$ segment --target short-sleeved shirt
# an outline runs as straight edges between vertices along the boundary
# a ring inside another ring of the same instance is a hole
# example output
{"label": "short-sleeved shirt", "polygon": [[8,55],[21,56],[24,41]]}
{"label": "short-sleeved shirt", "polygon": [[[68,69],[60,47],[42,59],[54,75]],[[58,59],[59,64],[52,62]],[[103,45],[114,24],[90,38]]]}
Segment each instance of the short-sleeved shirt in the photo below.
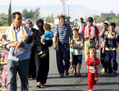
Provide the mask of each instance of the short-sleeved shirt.
{"label": "short-sleeved shirt", "polygon": [[82,33],[83,28],[87,25],[85,21],[83,24],[80,22],[78,22],[79,32],[80,33]]}
{"label": "short-sleeved shirt", "polygon": [[[93,38],[92,37],[92,29],[89,29],[89,39]],[[98,35],[99,33],[99,31],[97,27],[95,25],[95,34]],[[82,31],[82,32],[85,36],[85,30],[86,26],[85,26]]]}
{"label": "short-sleeved shirt", "polygon": [[69,37],[72,32],[71,28],[69,24],[65,24],[65,27],[62,27],[60,23],[59,25],[57,25],[54,31],[54,35],[57,35],[58,37],[58,41],[66,43],[69,43]]}
{"label": "short-sleeved shirt", "polygon": [[[74,46],[80,47],[83,46],[83,42],[82,41],[78,41],[74,40]],[[73,54],[74,55],[82,55],[82,50],[78,49],[74,49]]]}
{"label": "short-sleeved shirt", "polygon": [[41,37],[47,40],[53,40],[51,39],[55,36],[54,35],[53,31],[52,31],[48,30],[50,31],[45,31],[44,35]]}
{"label": "short-sleeved shirt", "polygon": [[119,42],[119,36],[116,32],[113,34],[109,31],[110,32],[106,32],[104,38],[105,41],[106,39],[105,50],[109,51],[114,50],[116,50],[117,46],[117,42]]}

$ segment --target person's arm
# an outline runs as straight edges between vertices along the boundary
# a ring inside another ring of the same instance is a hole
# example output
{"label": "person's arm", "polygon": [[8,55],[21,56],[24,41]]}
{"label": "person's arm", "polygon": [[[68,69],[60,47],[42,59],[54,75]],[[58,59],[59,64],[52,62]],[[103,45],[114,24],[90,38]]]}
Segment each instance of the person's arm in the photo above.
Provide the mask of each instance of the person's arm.
{"label": "person's arm", "polygon": [[77,49],[82,50],[83,48],[83,46],[77,47],[78,46],[73,46],[74,49]]}
{"label": "person's arm", "polygon": [[99,35],[96,35],[96,42],[97,42],[95,47],[96,47],[97,50],[99,47]]}
{"label": "person's arm", "polygon": [[86,62],[86,63],[88,66],[93,65],[93,61],[89,61],[89,57]]}
{"label": "person's arm", "polygon": [[95,62],[96,64],[97,67],[100,63],[100,60],[97,58],[96,59],[97,61]]}
{"label": "person's arm", "polygon": [[56,51],[57,45],[56,47],[57,39],[57,35],[54,35],[54,48]]}
{"label": "person's arm", "polygon": [[56,46],[57,40],[58,35],[57,37],[58,33],[58,25],[57,25],[54,31],[54,48],[56,51],[57,45]]}
{"label": "person's arm", "polygon": [[2,65],[6,65],[7,63],[8,62],[4,62],[4,57],[1,58],[1,63]]}
{"label": "person's arm", "polygon": [[96,42],[97,42],[95,47],[96,47],[97,50],[99,47],[99,31],[97,27],[95,25],[96,37]]}

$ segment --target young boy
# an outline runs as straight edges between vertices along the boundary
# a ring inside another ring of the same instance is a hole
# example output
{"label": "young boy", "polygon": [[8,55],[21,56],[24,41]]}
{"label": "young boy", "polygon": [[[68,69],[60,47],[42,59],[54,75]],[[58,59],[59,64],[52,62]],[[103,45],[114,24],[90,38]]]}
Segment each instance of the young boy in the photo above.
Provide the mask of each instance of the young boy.
{"label": "young boy", "polygon": [[90,48],[88,51],[87,56],[88,54],[88,58],[86,62],[86,63],[88,67],[88,91],[93,91],[93,87],[96,83],[98,80],[98,68],[97,67],[100,63],[99,59],[96,57],[96,49],[94,48]]}
{"label": "young boy", "polygon": [[[119,50],[119,36],[115,31],[115,27],[116,27],[115,23],[111,23],[110,26],[110,31],[106,32],[105,36],[104,37],[104,43],[102,53],[104,53],[106,49],[107,64],[108,74],[109,78],[111,76],[116,76],[116,73],[118,65],[116,59],[116,53],[117,45]],[[111,63],[111,59],[113,62],[113,69],[112,71]],[[110,74],[113,72],[113,75]]]}
{"label": "young boy", "polygon": [[[52,39],[54,36],[54,35],[53,31],[49,30],[51,29],[51,25],[47,23],[45,23],[43,27],[45,31],[45,34],[42,36],[41,41],[43,45],[45,44],[45,40],[49,40],[49,43],[52,44]],[[39,52],[38,55],[42,55],[39,57],[43,57],[46,56],[45,51],[46,50],[43,50]],[[43,47],[42,45],[42,47],[41,50]]]}
{"label": "young boy", "polygon": [[[70,59],[71,69],[71,73],[74,73],[74,69],[73,56],[73,51],[75,50],[73,50],[71,45],[70,44],[69,42],[70,48]],[[76,28],[74,29],[73,30],[73,40],[76,40],[75,37],[78,32],[78,29]]]}
{"label": "young boy", "polygon": [[103,54],[102,52],[104,41],[104,36],[105,34],[108,30],[108,23],[103,23],[103,29],[100,33],[99,35],[101,38],[100,52],[100,60],[103,67],[102,71],[101,72],[102,74],[106,73],[107,76],[107,66],[106,53],[104,52]]}
{"label": "young boy", "polygon": [[[75,76],[79,75],[77,76],[81,76],[80,72],[82,61],[82,56],[83,42],[81,40],[81,36],[82,35],[78,34],[75,36],[76,40],[74,40],[73,50],[74,48],[73,55],[74,69],[75,69],[74,74]],[[77,63],[78,65],[78,75],[76,70],[77,68]]]}

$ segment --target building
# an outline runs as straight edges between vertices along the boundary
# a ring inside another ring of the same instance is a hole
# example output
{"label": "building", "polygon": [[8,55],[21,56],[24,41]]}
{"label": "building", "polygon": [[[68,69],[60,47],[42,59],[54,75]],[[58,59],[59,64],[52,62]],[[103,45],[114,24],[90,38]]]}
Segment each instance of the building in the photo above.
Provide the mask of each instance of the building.
{"label": "building", "polygon": [[116,16],[115,12],[114,14],[113,11],[109,12],[111,13],[101,13],[100,16]]}

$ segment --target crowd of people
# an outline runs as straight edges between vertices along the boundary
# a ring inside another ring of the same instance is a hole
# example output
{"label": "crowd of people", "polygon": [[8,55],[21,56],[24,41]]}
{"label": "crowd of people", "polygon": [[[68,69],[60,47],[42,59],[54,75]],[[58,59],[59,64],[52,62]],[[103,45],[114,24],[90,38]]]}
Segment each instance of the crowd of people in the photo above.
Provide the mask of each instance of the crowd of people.
{"label": "crowd of people", "polygon": [[[93,18],[88,16],[87,23],[83,21],[83,18],[80,18],[80,23],[78,23],[78,28],[71,29],[70,25],[66,22],[65,23],[65,18],[63,15],[59,17],[59,24],[56,25],[54,32],[52,31],[51,30],[51,25],[47,23],[44,24],[43,20],[39,18],[36,22],[38,29],[33,28],[33,23],[31,19],[27,19],[24,25],[22,23],[22,18],[21,13],[15,11],[12,15],[12,20],[13,22],[8,30],[7,29],[5,33],[0,40],[4,43],[0,44],[7,50],[1,56],[1,64],[4,65],[3,71],[1,79],[2,84],[5,88],[8,91],[17,91],[17,80],[16,78],[18,73],[21,83],[21,91],[28,91],[28,78],[36,79],[37,85],[36,83],[36,87],[41,88],[39,87],[44,87],[46,83],[49,70],[49,47],[53,46],[56,51],[56,57],[57,67],[60,77],[68,76],[69,74],[69,69],[71,64],[71,71],[74,75],[75,76],[81,76],[80,70],[81,70],[82,59],[83,55],[82,50],[85,50],[85,59],[87,66],[88,74],[87,72],[88,80],[88,91],[93,91],[93,87],[98,80],[98,70],[97,66],[101,63],[103,67],[102,71],[102,74],[105,74],[110,77],[112,76],[116,76],[116,73],[118,65],[116,59],[116,51],[117,47],[119,50],[119,35],[115,31],[115,27],[116,27],[115,23],[110,23],[110,27],[108,23],[103,23],[103,30],[102,30],[99,35],[99,31],[98,29],[93,23]],[[100,56],[100,61],[96,56],[96,51],[99,47],[99,36],[101,37]],[[113,68],[111,65],[111,59],[113,62]],[[109,31],[108,29],[108,25],[110,29]]]}

